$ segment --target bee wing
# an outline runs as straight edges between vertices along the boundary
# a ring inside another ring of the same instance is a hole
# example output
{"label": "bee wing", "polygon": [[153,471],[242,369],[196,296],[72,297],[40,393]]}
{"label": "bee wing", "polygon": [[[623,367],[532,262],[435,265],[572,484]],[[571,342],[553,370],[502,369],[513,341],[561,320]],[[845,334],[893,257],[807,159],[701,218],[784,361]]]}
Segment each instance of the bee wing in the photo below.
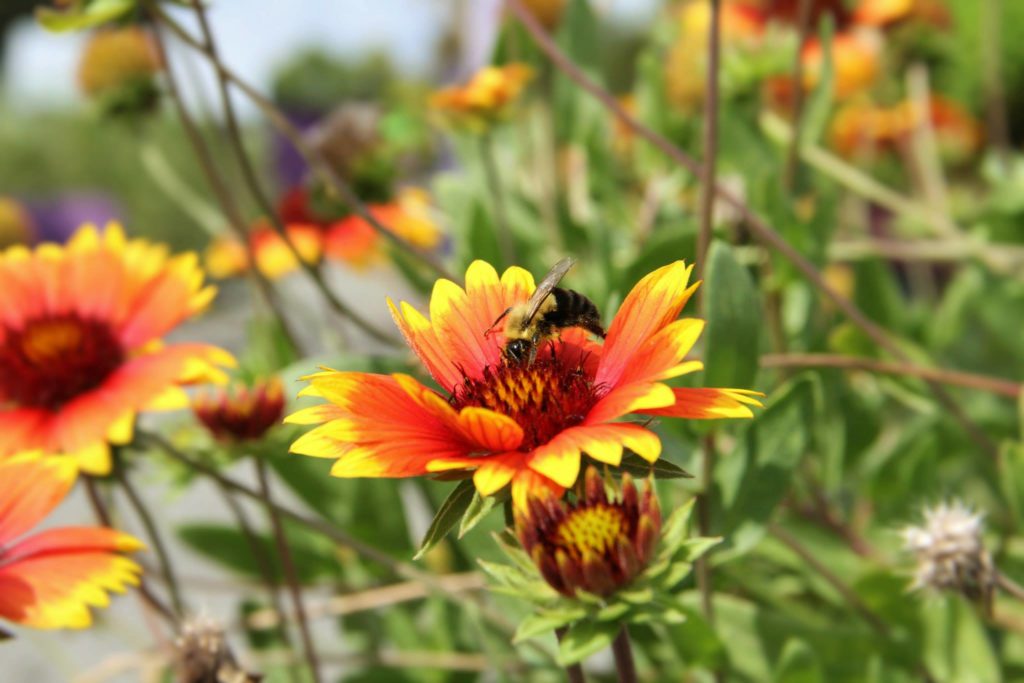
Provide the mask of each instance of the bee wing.
{"label": "bee wing", "polygon": [[557,262],[548,272],[540,282],[527,302],[527,308],[521,325],[525,328],[530,323],[541,305],[551,292],[558,284],[575,263],[575,259],[571,257],[566,257]]}

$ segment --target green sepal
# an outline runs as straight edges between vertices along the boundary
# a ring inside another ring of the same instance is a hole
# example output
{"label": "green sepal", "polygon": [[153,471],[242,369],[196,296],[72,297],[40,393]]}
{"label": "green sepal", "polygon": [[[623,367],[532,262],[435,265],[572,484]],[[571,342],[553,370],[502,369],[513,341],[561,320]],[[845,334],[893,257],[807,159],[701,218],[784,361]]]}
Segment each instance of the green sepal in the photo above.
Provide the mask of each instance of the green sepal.
{"label": "green sepal", "polygon": [[475,488],[471,479],[466,479],[457,485],[441,505],[430,525],[413,559],[416,560],[422,558],[426,553],[440,542],[463,516],[470,506],[476,494]]}
{"label": "green sepal", "polygon": [[527,616],[520,624],[513,637],[513,642],[518,643],[568,625],[585,617],[587,613],[583,608],[567,606],[549,610],[541,610],[534,614]]}
{"label": "green sepal", "polygon": [[597,622],[588,620],[578,622],[570,628],[560,642],[557,657],[558,665],[565,666],[575,664],[595,653],[609,647],[620,629],[620,625],[615,622]]}
{"label": "green sepal", "polygon": [[35,12],[36,20],[46,29],[53,32],[64,32],[91,28],[117,19],[133,10],[136,6],[136,0],[94,0],[90,2],[83,2],[70,9],[64,10],[58,10],[48,7],[38,7]]}
{"label": "green sepal", "polygon": [[645,478],[652,475],[656,479],[669,479],[692,478],[694,476],[674,463],[663,458],[651,463],[632,452],[624,455],[620,464],[619,469],[636,477]]}
{"label": "green sepal", "polygon": [[460,539],[480,522],[494,507],[498,501],[497,496],[481,496],[478,492],[474,492],[472,499],[462,516],[457,536]]}

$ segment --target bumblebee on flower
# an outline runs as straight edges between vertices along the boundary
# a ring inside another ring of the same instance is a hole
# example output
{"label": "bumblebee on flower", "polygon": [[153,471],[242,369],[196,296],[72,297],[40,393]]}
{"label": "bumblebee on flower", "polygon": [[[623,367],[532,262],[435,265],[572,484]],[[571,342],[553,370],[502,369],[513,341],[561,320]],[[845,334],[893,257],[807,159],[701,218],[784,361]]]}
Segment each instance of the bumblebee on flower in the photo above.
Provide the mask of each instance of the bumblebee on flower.
{"label": "bumblebee on flower", "polygon": [[532,273],[514,266],[500,275],[487,263],[476,260],[468,267],[465,288],[443,278],[434,284],[429,319],[407,303],[388,303],[399,329],[442,391],[434,391],[407,374],[384,375],[326,370],[307,377],[309,385],[300,395],[320,397],[327,402],[300,410],[286,419],[288,423],[320,425],[294,442],[292,452],[336,460],[331,474],[341,477],[406,477],[455,472],[471,473],[477,491],[486,497],[509,487],[517,508],[525,506],[528,494],[549,490],[558,494],[577,483],[584,454],[599,462],[618,467],[626,448],[652,463],[661,455],[661,441],[646,425],[616,421],[631,414],[699,419],[752,417],[750,405],[758,405],[757,392],[741,389],[671,387],[663,381],[703,369],[700,361],[684,360],[704,327],[702,320],[676,318],[698,285],[688,285],[692,267],[676,261],[649,274],[635,286],[608,327],[604,344],[594,341],[579,327],[565,329],[541,347],[532,363],[508,362],[503,335],[487,334],[504,311],[527,301],[535,289]]}

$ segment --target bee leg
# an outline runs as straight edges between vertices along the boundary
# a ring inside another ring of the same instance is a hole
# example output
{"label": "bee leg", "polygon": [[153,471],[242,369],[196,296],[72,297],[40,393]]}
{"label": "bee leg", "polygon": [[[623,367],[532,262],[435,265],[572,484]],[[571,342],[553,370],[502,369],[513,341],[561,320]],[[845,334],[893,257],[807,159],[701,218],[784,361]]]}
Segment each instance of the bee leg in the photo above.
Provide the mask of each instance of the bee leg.
{"label": "bee leg", "polygon": [[513,309],[510,307],[506,308],[492,324],[485,333],[485,339],[495,333],[495,329],[498,325],[509,313]]}

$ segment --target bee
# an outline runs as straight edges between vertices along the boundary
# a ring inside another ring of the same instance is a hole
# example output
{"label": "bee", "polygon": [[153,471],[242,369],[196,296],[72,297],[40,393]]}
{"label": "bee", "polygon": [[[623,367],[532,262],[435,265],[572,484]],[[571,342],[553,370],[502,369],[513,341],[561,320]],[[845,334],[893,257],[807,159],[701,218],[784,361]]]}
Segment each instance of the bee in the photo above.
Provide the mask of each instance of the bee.
{"label": "bee", "polygon": [[595,304],[585,296],[575,291],[558,287],[559,282],[575,263],[573,258],[567,257],[555,264],[540,282],[528,301],[506,309],[491,326],[488,335],[504,320],[504,332],[506,339],[504,354],[508,362],[532,364],[542,342],[557,337],[559,329],[580,327],[602,338],[606,334],[600,322],[600,314]]}

